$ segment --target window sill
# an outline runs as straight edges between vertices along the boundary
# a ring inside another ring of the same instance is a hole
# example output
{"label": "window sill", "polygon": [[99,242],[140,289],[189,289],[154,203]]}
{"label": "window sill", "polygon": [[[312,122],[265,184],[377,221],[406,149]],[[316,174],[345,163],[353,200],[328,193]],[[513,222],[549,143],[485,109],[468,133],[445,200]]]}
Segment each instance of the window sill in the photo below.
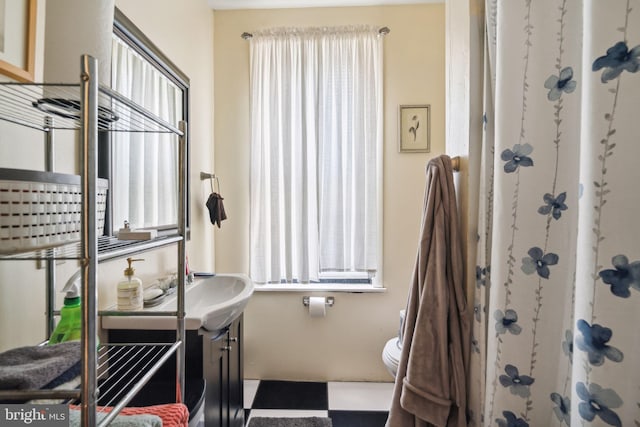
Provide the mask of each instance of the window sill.
{"label": "window sill", "polygon": [[360,293],[384,293],[388,290],[384,287],[375,287],[369,284],[328,283],[324,283],[320,284],[263,284],[265,285],[255,284],[254,291],[257,292],[337,292]]}

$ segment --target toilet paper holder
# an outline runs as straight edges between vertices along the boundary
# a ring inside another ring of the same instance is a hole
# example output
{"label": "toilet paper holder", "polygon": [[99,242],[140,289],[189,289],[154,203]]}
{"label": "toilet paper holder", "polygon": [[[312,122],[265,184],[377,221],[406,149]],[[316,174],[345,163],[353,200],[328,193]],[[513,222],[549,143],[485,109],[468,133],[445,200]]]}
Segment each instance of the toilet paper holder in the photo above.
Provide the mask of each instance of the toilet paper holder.
{"label": "toilet paper holder", "polygon": [[[325,297],[325,305],[329,307],[333,306],[335,302],[335,298],[331,296],[327,297]],[[308,296],[303,296],[302,301],[304,306],[308,308],[310,301],[310,297]]]}

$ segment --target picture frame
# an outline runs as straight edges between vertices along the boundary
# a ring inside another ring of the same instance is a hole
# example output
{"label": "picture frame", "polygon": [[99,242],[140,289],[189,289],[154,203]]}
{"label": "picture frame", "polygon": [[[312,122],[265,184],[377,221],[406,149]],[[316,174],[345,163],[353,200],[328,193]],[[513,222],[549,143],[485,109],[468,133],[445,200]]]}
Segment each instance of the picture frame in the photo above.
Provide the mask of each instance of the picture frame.
{"label": "picture frame", "polygon": [[399,152],[403,153],[430,152],[430,104],[425,104],[421,105],[399,105]]}
{"label": "picture frame", "polygon": [[4,75],[20,82],[34,82],[35,68],[36,9],[38,0],[0,0],[0,74]]}

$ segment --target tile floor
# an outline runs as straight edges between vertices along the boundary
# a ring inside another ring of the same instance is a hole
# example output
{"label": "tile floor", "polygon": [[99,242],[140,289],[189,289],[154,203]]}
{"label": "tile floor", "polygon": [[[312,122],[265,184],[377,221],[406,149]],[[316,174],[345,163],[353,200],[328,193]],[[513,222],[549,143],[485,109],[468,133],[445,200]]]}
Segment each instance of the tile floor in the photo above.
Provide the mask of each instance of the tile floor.
{"label": "tile floor", "polygon": [[387,417],[394,383],[345,382],[306,382],[245,380],[244,387],[244,402],[247,424],[252,416],[261,417],[330,417],[334,427],[384,427]]}

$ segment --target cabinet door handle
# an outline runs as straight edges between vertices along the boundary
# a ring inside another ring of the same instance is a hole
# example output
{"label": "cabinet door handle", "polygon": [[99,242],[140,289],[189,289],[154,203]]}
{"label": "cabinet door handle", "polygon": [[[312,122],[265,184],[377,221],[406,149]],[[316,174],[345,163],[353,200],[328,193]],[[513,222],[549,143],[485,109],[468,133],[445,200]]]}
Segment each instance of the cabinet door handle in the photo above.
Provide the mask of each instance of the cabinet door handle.
{"label": "cabinet door handle", "polygon": [[223,346],[222,348],[221,346],[221,351],[231,351],[232,349],[232,347],[230,346]]}
{"label": "cabinet door handle", "polygon": [[228,342],[238,342],[238,338],[236,337],[230,337],[228,340]]}

